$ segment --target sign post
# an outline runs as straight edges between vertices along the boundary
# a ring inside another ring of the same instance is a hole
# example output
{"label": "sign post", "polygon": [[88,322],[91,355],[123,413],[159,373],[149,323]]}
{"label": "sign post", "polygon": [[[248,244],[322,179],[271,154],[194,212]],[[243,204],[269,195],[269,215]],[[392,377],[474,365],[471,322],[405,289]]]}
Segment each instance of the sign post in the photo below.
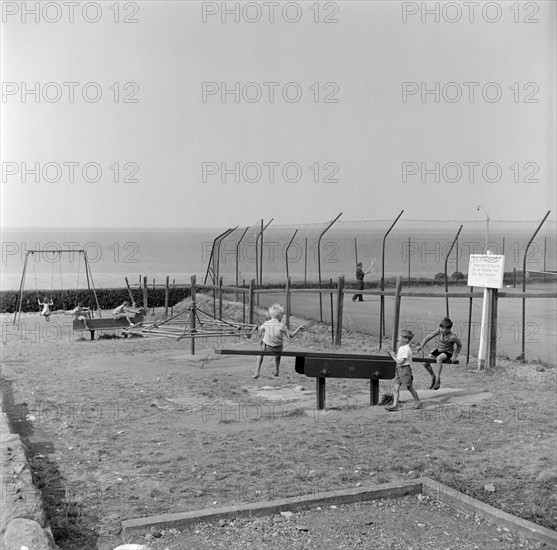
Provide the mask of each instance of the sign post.
{"label": "sign post", "polygon": [[504,266],[505,260],[504,255],[492,255],[488,250],[486,255],[470,255],[467,286],[484,288],[480,337],[480,343],[478,355],[478,370],[484,369],[489,348],[489,367],[495,367],[497,323],[497,292],[503,285]]}

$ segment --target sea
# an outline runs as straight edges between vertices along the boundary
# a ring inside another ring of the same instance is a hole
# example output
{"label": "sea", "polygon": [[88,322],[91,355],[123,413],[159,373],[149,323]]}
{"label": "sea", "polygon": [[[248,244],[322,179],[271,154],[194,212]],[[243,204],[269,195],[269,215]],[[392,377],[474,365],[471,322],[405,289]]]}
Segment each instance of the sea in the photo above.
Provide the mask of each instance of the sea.
{"label": "sea", "polygon": [[[284,282],[287,274],[297,283],[335,282],[343,274],[348,281],[355,279],[356,260],[363,262],[365,271],[372,267],[366,281],[378,280],[381,276],[424,277],[431,278],[447,269],[449,276],[456,272],[467,273],[470,254],[485,254],[487,238],[490,252],[505,255],[505,271],[522,270],[525,248],[532,237],[537,224],[492,224],[488,234],[481,225],[475,224],[472,229],[462,229],[457,239],[458,223],[451,226],[418,223],[394,229],[387,235],[388,226],[344,225],[325,231],[326,226],[269,226],[263,233],[263,258],[260,254],[261,246],[260,227],[237,228],[221,241],[220,247],[214,246],[215,239],[229,228],[131,229],[92,228],[88,229],[1,229],[2,257],[1,290],[33,289],[42,290],[88,288],[88,275],[96,288],[125,287],[125,276],[133,286],[146,276],[149,283],[164,284],[168,276],[170,284],[189,284],[192,275],[197,275],[197,282],[210,281],[212,273],[222,277],[225,285],[242,284],[261,277],[264,284]],[[529,246],[526,258],[527,271],[557,271],[557,241],[554,222],[541,229]],[[79,250],[85,251],[88,261],[87,270],[83,257]]]}

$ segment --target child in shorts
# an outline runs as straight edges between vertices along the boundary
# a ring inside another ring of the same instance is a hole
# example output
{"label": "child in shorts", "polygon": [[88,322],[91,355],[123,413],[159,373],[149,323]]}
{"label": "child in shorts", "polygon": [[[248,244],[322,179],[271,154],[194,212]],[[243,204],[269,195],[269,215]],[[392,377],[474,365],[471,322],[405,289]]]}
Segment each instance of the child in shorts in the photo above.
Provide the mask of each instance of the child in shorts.
{"label": "child in shorts", "polygon": [[113,318],[118,319],[125,318],[128,322],[131,327],[135,326],[132,319],[140,311],[135,308],[130,306],[129,301],[124,301],[122,304],[113,310]]}
{"label": "child in shorts", "polygon": [[428,364],[424,364],[424,366],[432,378],[430,389],[439,390],[441,383],[441,374],[443,366],[443,361],[456,361],[458,355],[462,348],[462,344],[460,340],[451,330],[453,323],[447,316],[441,321],[437,330],[425,337],[418,347],[418,351],[424,348],[425,344],[432,339],[438,336],[440,337],[437,348],[428,355],[436,358],[437,374],[435,374],[433,368]]}
{"label": "child in shorts", "polygon": [[412,361],[412,351],[409,345],[414,336],[411,331],[406,330],[401,333],[398,340],[399,346],[397,354],[391,351],[389,353],[396,363],[396,373],[394,381],[395,382],[393,403],[384,408],[388,411],[398,411],[399,395],[401,386],[406,387],[414,399],[415,402],[414,409],[422,409],[422,404],[417,393],[413,386],[413,377],[411,365]]}
{"label": "child in shorts", "polygon": [[[270,351],[275,353],[275,372],[274,376],[279,377],[279,369],[284,338],[285,335],[292,339],[297,334],[299,330],[303,329],[306,325],[301,325],[292,332],[288,328],[282,321],[284,310],[280,304],[273,304],[268,311],[271,318],[256,329],[260,335],[263,334],[261,345],[262,351]],[[257,359],[256,370],[253,376],[253,380],[259,378],[261,366],[264,356],[260,355]]]}
{"label": "child in shorts", "polygon": [[87,319],[91,319],[91,314],[89,309],[83,307],[83,305],[80,301],[77,306],[72,310],[66,313],[68,315],[72,315],[74,318],[74,320],[82,320],[86,329],[90,329],[87,324]]}

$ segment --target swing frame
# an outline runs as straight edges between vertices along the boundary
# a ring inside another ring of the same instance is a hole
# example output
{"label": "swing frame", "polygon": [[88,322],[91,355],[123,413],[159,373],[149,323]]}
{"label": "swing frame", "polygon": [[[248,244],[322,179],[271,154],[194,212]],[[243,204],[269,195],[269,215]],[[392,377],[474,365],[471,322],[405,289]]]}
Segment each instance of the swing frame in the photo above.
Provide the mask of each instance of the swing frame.
{"label": "swing frame", "polygon": [[[90,264],[85,250],[83,249],[76,250],[68,249],[57,250],[33,249],[26,252],[25,258],[19,290],[18,301],[17,300],[18,306],[15,313],[13,324],[19,326],[23,303],[23,294],[25,286],[25,280],[27,272],[28,261],[30,255],[53,254],[60,254],[59,262],[63,253],[79,254],[78,261],[78,269],[83,255],[88,291],[94,298],[97,309],[99,313],[99,317],[102,317],[97,295],[93,280]],[[90,312],[93,318],[93,311]],[[52,296],[52,288],[51,290],[51,298]]]}

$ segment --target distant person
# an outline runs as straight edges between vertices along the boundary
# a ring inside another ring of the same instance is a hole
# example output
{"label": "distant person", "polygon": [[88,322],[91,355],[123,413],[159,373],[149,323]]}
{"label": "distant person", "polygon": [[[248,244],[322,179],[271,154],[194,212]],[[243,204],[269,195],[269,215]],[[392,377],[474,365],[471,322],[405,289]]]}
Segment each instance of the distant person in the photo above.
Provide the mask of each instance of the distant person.
{"label": "distant person", "polygon": [[50,321],[50,316],[51,314],[50,307],[54,305],[52,299],[47,300],[45,296],[42,303],[39,297],[38,300],[38,304],[43,308],[41,312],[40,311],[40,316],[44,316],[46,320],[46,321]]}
{"label": "distant person", "polygon": [[[371,262],[370,268],[365,272],[363,270],[363,265],[361,261],[356,264],[357,270],[356,268],[357,290],[364,290],[364,279],[365,275],[371,272],[375,262],[375,258],[373,258]],[[354,294],[352,298],[352,302],[359,301],[364,301],[362,294]]]}
{"label": "distant person", "polygon": [[441,385],[441,374],[443,366],[443,361],[456,361],[457,357],[461,350],[462,344],[460,340],[451,330],[453,324],[451,320],[446,317],[440,323],[438,329],[424,338],[418,347],[418,351],[422,350],[427,342],[438,336],[440,337],[437,348],[428,355],[436,358],[437,372],[436,376],[432,367],[428,364],[424,364],[424,366],[432,378],[430,389],[438,390]]}
{"label": "distant person", "polygon": [[65,313],[68,315],[72,315],[74,318],[74,320],[79,320],[83,321],[86,329],[90,329],[87,324],[87,320],[91,318],[91,313],[89,308],[84,308],[82,303],[80,301],[77,306],[72,310]]}
{"label": "distant person", "polygon": [[[305,327],[305,325],[301,325],[292,332],[288,328],[282,321],[284,310],[280,304],[275,304],[268,309],[271,319],[267,321],[252,331],[253,333],[257,330],[260,335],[263,334],[261,345],[262,351],[275,352],[275,372],[273,376],[278,377],[281,357],[280,353],[283,351],[283,343],[285,335],[293,339],[297,333]],[[259,378],[261,366],[264,356],[260,355],[257,359],[256,370],[253,376],[253,380]]]}
{"label": "distant person", "polygon": [[396,363],[396,373],[394,381],[395,385],[393,395],[393,403],[384,408],[389,411],[398,411],[399,395],[401,386],[406,387],[413,397],[415,402],[414,409],[421,409],[423,406],[413,385],[413,375],[411,366],[412,362],[412,351],[410,346],[410,342],[414,336],[411,331],[406,330],[401,333],[398,339],[399,348],[396,355],[393,351],[389,351],[389,353]]}
{"label": "distant person", "polygon": [[135,326],[132,320],[139,311],[136,308],[130,307],[130,303],[128,301],[124,301],[122,304],[113,310],[113,319],[119,319],[126,318],[130,326]]}

